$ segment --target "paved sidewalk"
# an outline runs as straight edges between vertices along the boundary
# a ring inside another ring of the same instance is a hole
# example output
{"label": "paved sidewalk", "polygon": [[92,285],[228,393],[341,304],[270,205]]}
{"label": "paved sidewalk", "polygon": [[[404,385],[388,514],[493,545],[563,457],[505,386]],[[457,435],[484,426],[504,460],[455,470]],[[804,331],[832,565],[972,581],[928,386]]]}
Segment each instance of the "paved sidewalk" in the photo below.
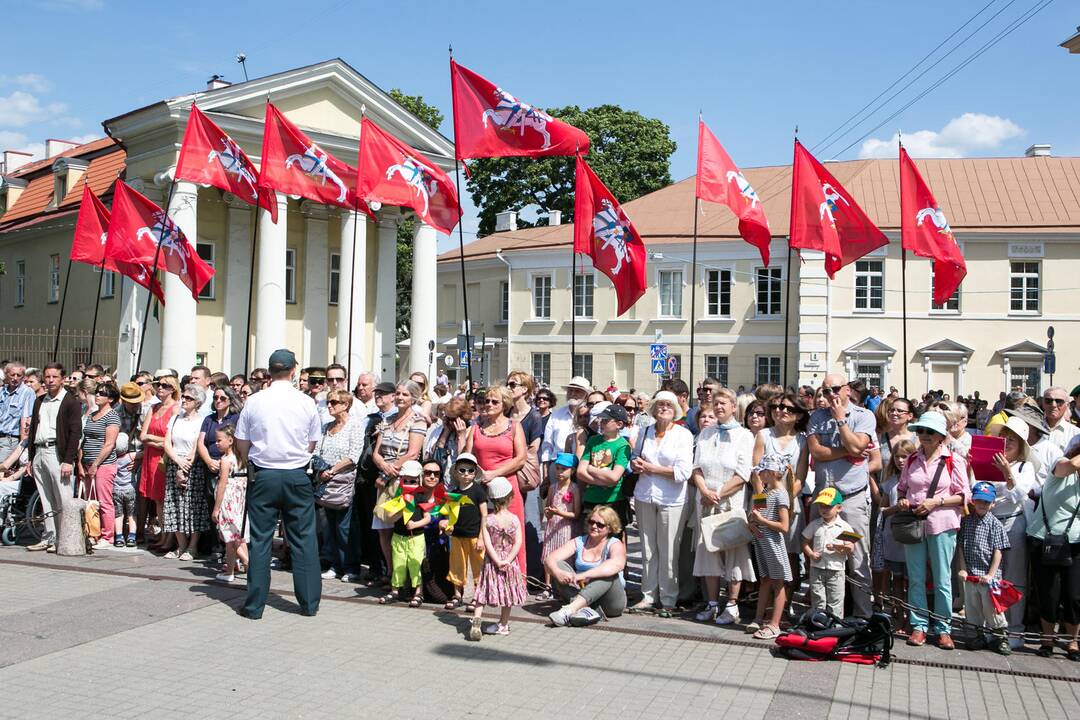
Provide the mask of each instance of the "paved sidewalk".
{"label": "paved sidewalk", "polygon": [[[683,621],[626,616],[592,629],[550,628],[542,619],[543,607],[516,613],[510,637],[465,641],[466,617],[440,610],[377,605],[358,587],[330,580],[317,618],[302,617],[290,595],[291,577],[275,572],[271,602],[262,621],[247,621],[234,613],[244,590],[211,582],[213,571],[196,563],[169,562],[141,552],[100,552],[90,557],[68,559],[7,547],[0,550],[0,659],[1,717],[59,716],[86,711],[87,699],[96,698],[117,717],[170,718],[245,716],[410,718],[435,713],[441,718],[469,717],[702,718],[709,713],[738,711],[739,718],[996,717],[1007,707],[1010,717],[1064,718],[1080,707],[1080,676],[1074,663],[1016,655],[1007,659],[992,654],[899,648],[901,660],[885,670],[834,663],[793,663],[771,656],[768,643],[750,640],[738,630]],[[925,661],[951,663],[951,669],[905,663]]]}

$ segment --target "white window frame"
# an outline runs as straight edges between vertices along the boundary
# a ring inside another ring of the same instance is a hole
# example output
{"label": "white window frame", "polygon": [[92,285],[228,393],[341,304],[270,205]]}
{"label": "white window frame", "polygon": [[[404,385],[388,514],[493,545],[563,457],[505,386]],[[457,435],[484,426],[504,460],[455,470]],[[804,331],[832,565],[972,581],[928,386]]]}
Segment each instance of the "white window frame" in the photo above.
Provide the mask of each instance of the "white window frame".
{"label": "white window frame", "polygon": [[[734,272],[732,268],[726,267],[719,267],[715,268],[704,268],[703,273],[703,280],[705,303],[705,318],[727,319],[731,317],[731,311],[733,294]],[[711,302],[710,292],[711,277],[714,272],[717,278],[716,303],[716,312],[711,312]],[[727,289],[727,312],[724,312],[724,305],[723,298],[724,294],[725,274]]]}
{"label": "white window frame", "polygon": [[[552,292],[554,285],[554,278],[552,273],[541,273],[530,276],[530,289],[532,297],[531,308],[531,316],[533,320],[552,320]],[[546,307],[538,308],[538,299],[542,300]],[[538,313],[539,308],[547,311],[545,313]]]}
{"label": "white window frame", "polygon": [[[105,270],[105,274],[101,279],[101,290],[100,297],[104,299],[114,298],[115,294],[116,272]],[[95,270],[100,271],[100,266]]]}
{"label": "white window frame", "polygon": [[[595,314],[595,297],[596,277],[594,271],[588,270],[584,272],[572,272],[571,292],[572,308],[575,319],[584,320],[593,319]],[[577,289],[580,277],[583,297],[582,310],[588,310],[588,314],[578,314]]]}
{"label": "white window frame", "polygon": [[[685,283],[685,277],[683,268],[657,268],[656,273],[657,299],[657,317],[664,319],[683,319],[683,287]],[[664,290],[665,278],[669,284],[669,291],[672,295],[668,300],[669,307],[665,309],[665,294]],[[674,302],[674,293],[677,293],[677,303]]]}
{"label": "white window frame", "polygon": [[25,305],[26,289],[26,260],[15,260],[16,272],[16,278],[15,307],[21,307]]}
{"label": "white window frame", "polygon": [[1033,389],[1029,388],[1022,390],[1032,397],[1040,397],[1044,389],[1044,379],[1041,371],[1043,366],[1032,363],[1016,363],[1015,361],[1010,363],[1009,372],[1007,379],[1008,386],[1010,390],[1015,386],[1013,379],[1015,375],[1022,371],[1026,374],[1033,374],[1037,379],[1037,387]]}
{"label": "white window frame", "polygon": [[[200,258],[212,268],[216,268],[216,244],[210,241],[198,240],[196,243],[196,252]],[[216,274],[211,276],[209,280],[199,293],[198,300],[212,300],[216,299]],[[209,258],[205,257],[200,249],[209,248]]]}
{"label": "white window frame", "polygon": [[[333,306],[337,306],[339,302],[340,294],[341,258],[341,253],[332,253],[329,254],[328,275],[328,305]],[[337,266],[335,269],[335,260]]]}
{"label": "white window frame", "polygon": [[50,304],[54,304],[60,301],[60,254],[50,255],[48,296],[47,301]]}
{"label": "white window frame", "polygon": [[705,376],[713,378],[719,381],[721,385],[726,387],[728,384],[730,365],[730,360],[728,355],[714,354],[705,355]]}
{"label": "white window frame", "polygon": [[551,354],[546,352],[542,353],[535,352],[531,354],[531,362],[532,374],[537,384],[550,384],[551,380],[550,374],[551,360]]}
{"label": "white window frame", "polygon": [[[755,359],[755,385],[760,385],[768,383],[782,384],[783,380],[783,376],[782,357],[778,355],[758,355]],[[768,377],[762,377],[763,361],[768,364],[767,372]],[[772,377],[773,364],[777,373],[775,380]]]}
{"label": "white window frame", "polygon": [[510,300],[509,285],[509,281],[500,281],[500,323],[509,323],[509,318]]}
{"label": "white window frame", "polygon": [[[1041,291],[1042,287],[1041,276],[1041,261],[1037,259],[1010,259],[1009,288],[1009,315],[1038,315],[1041,311]],[[1021,279],[1022,302],[1023,307],[1019,309],[1013,309],[1013,286],[1016,279]],[[1028,307],[1027,296],[1032,280],[1034,281],[1034,288],[1036,293],[1034,309]],[[1018,265],[1028,266],[1035,265],[1034,273],[1030,272],[1026,267],[1019,273],[1014,269]]]}
{"label": "white window frame", "polygon": [[[853,272],[854,281],[853,294],[853,311],[861,313],[884,313],[885,281],[885,259],[867,258],[860,258],[854,263]],[[880,305],[879,307],[874,307],[875,296],[873,292],[875,279],[880,284],[880,295],[876,298]],[[865,295],[860,300],[860,290],[865,290]],[[865,282],[865,287],[860,287],[860,282]]]}
{"label": "white window frame", "polygon": [[[784,271],[782,267],[766,267],[756,266],[754,270],[754,293],[755,319],[777,319],[782,318],[784,294]],[[766,275],[770,286],[766,291],[769,295],[766,310],[772,310],[773,301],[772,296],[773,292],[772,283],[776,282],[779,286],[779,297],[776,301],[775,312],[762,312],[762,306],[760,300],[760,284],[764,275]]]}
{"label": "white window frame", "polygon": [[583,376],[592,382],[592,373],[594,368],[593,357],[593,353],[577,353],[572,355],[571,372],[573,376]]}
{"label": "white window frame", "polygon": [[286,248],[285,271],[285,300],[287,304],[296,304],[296,292],[297,250],[294,248]]}

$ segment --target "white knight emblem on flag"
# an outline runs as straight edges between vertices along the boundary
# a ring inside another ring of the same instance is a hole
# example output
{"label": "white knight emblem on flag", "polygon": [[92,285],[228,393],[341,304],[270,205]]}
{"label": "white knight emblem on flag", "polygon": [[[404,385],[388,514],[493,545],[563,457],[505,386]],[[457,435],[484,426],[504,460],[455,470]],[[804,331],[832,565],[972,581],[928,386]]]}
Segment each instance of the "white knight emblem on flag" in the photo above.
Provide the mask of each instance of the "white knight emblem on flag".
{"label": "white knight emblem on flag", "polygon": [[511,129],[518,128],[520,136],[524,136],[526,128],[530,128],[540,133],[544,138],[541,150],[550,147],[551,139],[546,127],[547,123],[553,119],[550,115],[525,103],[521,102],[504,90],[497,88],[496,92],[497,102],[494,108],[485,110],[482,115],[482,123],[486,127],[489,116],[493,125],[503,129]]}
{"label": "white knight emblem on flag", "polygon": [[256,179],[251,172],[244,164],[240,149],[235,142],[227,138],[221,138],[223,149],[209,151],[208,161],[217,160],[226,173],[237,176],[238,182],[246,186],[252,199],[257,198]]}
{"label": "white knight emblem on flag", "polygon": [[840,195],[833,187],[830,183],[822,183],[822,189],[824,200],[820,205],[819,210],[820,218],[823,219],[827,216],[831,225],[835,227],[835,219],[834,214],[838,208],[837,200],[843,201],[845,205],[849,204],[847,200]]}
{"label": "white knight emblem on flag", "polygon": [[156,245],[160,244],[161,248],[165,253],[174,255],[179,261],[182,275],[187,275],[187,259],[186,248],[182,248],[181,244],[187,244],[178,227],[164,211],[156,211],[153,215],[155,222],[152,227],[140,227],[136,234],[138,240],[146,236]]}
{"label": "white knight emblem on flag", "polygon": [[293,164],[298,165],[301,171],[313,178],[319,179],[324,186],[328,180],[338,187],[339,195],[336,202],[343,203],[347,195],[347,189],[343,181],[328,167],[327,162],[328,155],[313,143],[301,154],[293,154],[288,156],[285,161],[285,168],[291,168]]}
{"label": "white knight emblem on flag", "polygon": [[921,226],[928,216],[935,226],[940,234],[945,235],[951,239],[954,239],[952,230],[943,212],[938,208],[926,207],[917,212],[916,219],[916,223]]}
{"label": "white knight emblem on flag", "polygon": [[428,214],[430,196],[437,194],[438,184],[432,177],[434,173],[433,169],[425,165],[411,156],[403,155],[400,163],[388,167],[386,171],[386,179],[390,181],[395,173],[399,174],[404,182],[411,187],[418,197],[422,198],[424,203],[423,216]]}
{"label": "white knight emblem on flag", "polygon": [[630,263],[631,257],[627,249],[627,241],[629,233],[630,224],[621,211],[616,209],[608,199],[602,199],[601,204],[603,209],[594,215],[593,222],[593,229],[595,237],[602,242],[601,250],[611,247],[616,257],[616,263],[611,272],[616,275],[621,271],[623,262]]}
{"label": "white knight emblem on flag", "polygon": [[749,204],[751,208],[760,202],[758,195],[740,171],[727,171],[726,178],[729,183],[734,182],[740,194]]}

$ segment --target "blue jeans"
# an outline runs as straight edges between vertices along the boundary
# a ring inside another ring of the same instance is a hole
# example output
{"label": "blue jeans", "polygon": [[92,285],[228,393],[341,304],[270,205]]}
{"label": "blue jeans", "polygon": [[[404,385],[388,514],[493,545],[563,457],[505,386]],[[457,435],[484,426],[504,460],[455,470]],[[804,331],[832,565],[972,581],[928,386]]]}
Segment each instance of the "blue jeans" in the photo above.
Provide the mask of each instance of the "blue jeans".
{"label": "blue jeans", "polygon": [[904,545],[908,578],[908,602],[919,610],[910,611],[911,631],[918,630],[934,635],[951,632],[948,622],[936,619],[928,624],[926,585],[926,565],[929,557],[934,588],[933,613],[945,618],[952,618],[951,566],[956,546],[957,530],[949,530],[936,535],[926,536],[921,543]]}
{"label": "blue jeans", "polygon": [[326,519],[320,551],[321,559],[331,567],[337,575],[354,574],[359,571],[356,561],[351,535],[352,505],[348,507],[322,507]]}

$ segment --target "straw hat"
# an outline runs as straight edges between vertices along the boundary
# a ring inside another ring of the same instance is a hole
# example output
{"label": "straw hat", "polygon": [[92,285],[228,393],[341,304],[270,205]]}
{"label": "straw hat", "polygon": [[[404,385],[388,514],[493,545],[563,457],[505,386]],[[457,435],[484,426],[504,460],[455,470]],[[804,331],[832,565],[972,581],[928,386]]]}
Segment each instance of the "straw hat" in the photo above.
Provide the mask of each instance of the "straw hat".
{"label": "straw hat", "polygon": [[1040,462],[1027,441],[1029,426],[1024,420],[1016,416],[1011,416],[1002,427],[1002,430],[1008,430],[1015,434],[1019,440],[1021,449],[1020,454],[1019,461],[1031,463],[1037,473],[1040,467]]}
{"label": "straw hat", "polygon": [[649,413],[652,417],[656,418],[656,405],[660,402],[669,402],[675,408],[675,422],[683,418],[683,412],[681,406],[675,394],[665,390],[657,393],[653,398],[650,405]]}

